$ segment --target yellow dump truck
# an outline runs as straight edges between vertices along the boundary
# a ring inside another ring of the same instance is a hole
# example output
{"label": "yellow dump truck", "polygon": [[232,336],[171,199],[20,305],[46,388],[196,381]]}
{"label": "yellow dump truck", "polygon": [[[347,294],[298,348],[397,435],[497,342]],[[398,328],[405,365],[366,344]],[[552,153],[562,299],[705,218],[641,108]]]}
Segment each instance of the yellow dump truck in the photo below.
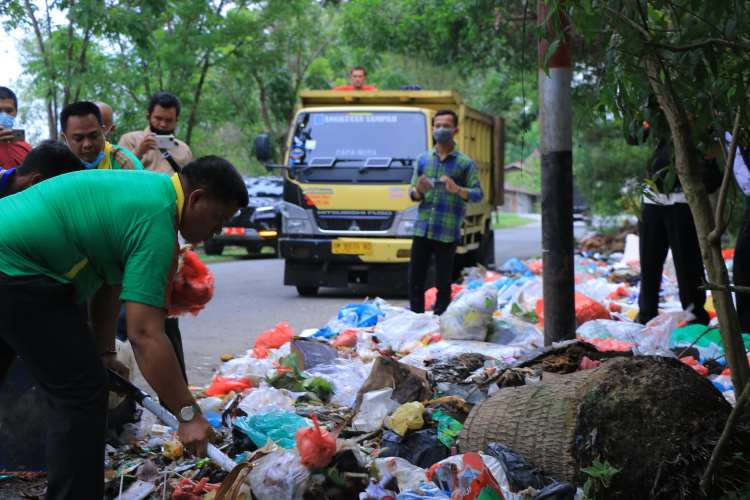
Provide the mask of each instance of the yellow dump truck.
{"label": "yellow dump truck", "polygon": [[480,173],[484,197],[480,203],[469,203],[456,258],[457,268],[478,263],[491,263],[494,256],[494,243],[490,224],[491,212],[502,203],[503,187],[504,128],[503,120],[467,107],[454,91],[302,91],[287,139],[283,165],[269,165],[270,145],[267,135],[256,138],[256,156],[271,168],[280,167],[284,172],[284,195],[280,252],[285,261],[284,284],[296,287],[301,296],[315,295],[321,287],[341,287],[363,285],[395,291],[406,291],[412,237],[418,207],[409,197],[410,183],[418,155],[432,147],[431,119],[438,109],[453,109],[459,116],[458,147],[475,161]]}

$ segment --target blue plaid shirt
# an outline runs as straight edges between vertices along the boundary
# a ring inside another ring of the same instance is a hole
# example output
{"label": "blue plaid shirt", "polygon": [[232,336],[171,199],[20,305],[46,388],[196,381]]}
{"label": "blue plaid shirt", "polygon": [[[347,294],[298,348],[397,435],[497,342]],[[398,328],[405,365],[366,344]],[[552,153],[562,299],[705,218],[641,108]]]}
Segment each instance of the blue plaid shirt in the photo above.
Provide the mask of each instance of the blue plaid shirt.
{"label": "blue plaid shirt", "polygon": [[467,188],[469,197],[468,201],[473,203],[480,202],[483,197],[479,174],[473,160],[456,148],[441,161],[435,148],[423,153],[417,158],[416,165],[411,184],[415,189],[418,178],[423,175],[433,182],[434,187],[424,194],[418,209],[418,217],[415,227],[415,236],[422,237],[448,243],[457,242],[460,238],[460,231],[466,208],[466,203],[458,194],[446,192],[445,185],[438,180],[444,175],[450,176],[460,187]]}

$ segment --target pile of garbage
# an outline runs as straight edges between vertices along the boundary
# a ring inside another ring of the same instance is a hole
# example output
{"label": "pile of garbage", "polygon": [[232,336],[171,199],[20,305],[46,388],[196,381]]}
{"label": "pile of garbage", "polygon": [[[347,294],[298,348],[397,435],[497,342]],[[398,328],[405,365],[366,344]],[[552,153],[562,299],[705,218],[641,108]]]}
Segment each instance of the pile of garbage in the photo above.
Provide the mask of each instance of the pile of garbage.
{"label": "pile of garbage", "polygon": [[[216,430],[215,444],[240,465],[229,474],[206,460],[188,456],[171,429],[149,419],[130,425],[119,439],[120,447],[107,447],[107,494],[111,497],[193,499],[249,498],[266,499],[296,498],[377,500],[448,499],[584,498],[584,490],[536,468],[502,442],[489,442],[481,449],[465,450],[459,441],[472,409],[506,388],[538,384],[552,377],[598,368],[612,357],[659,356],[677,359],[706,379],[733,405],[734,393],[717,327],[688,324],[692,314],[681,311],[673,267],[665,266],[661,314],[646,325],[637,324],[638,270],[629,241],[624,251],[604,256],[584,253],[575,258],[577,339],[544,348],[541,261],[511,259],[495,272],[480,268],[467,269],[462,284],[454,286],[452,303],[443,315],[417,314],[378,298],[345,306],[325,325],[296,333],[284,322],[258,336],[246,353],[223,359],[210,384],[196,393],[203,413]],[[435,289],[426,292],[427,307],[435,302]],[[750,335],[745,336],[746,347],[750,349]]]}

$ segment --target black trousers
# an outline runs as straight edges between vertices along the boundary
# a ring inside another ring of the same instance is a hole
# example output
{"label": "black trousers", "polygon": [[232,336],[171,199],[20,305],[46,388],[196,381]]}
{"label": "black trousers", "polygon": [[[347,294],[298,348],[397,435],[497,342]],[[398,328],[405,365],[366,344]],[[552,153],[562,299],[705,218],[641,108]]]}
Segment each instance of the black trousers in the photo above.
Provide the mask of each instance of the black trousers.
{"label": "black trousers", "polygon": [[413,312],[423,313],[425,308],[424,300],[425,284],[431,257],[435,256],[435,278],[437,290],[437,298],[434,310],[434,314],[442,314],[447,308],[451,300],[451,287],[453,271],[453,266],[456,248],[456,243],[446,243],[421,237],[413,237],[411,253],[409,284],[410,307]]}
{"label": "black trousers", "polygon": [[657,315],[663,267],[668,251],[671,247],[677,277],[680,300],[683,308],[693,307],[692,312],[696,316],[695,323],[708,324],[709,319],[704,307],[707,293],[699,288],[703,284],[704,270],[696,230],[689,206],[685,203],[678,203],[671,205],[659,205],[643,203],[641,211],[640,232],[640,246],[641,286],[639,300],[639,322],[645,323]]}
{"label": "black trousers", "polygon": [[[179,325],[178,318],[165,318],[165,333],[173,347],[178,359],[183,377],[187,384],[187,378],[183,347]],[[121,309],[117,325],[117,338],[122,341],[127,341],[127,326],[124,305]]]}
{"label": "black trousers", "polygon": [[[733,280],[735,285],[742,286],[750,286],[750,198],[747,202],[743,224],[737,237],[733,268]],[[750,332],[750,295],[743,293],[735,293],[737,311],[741,329],[742,332]]]}
{"label": "black trousers", "polygon": [[0,350],[16,353],[22,358],[46,396],[49,413],[47,435],[48,499],[98,499],[103,497],[105,428],[107,405],[107,373],[101,362],[83,310],[75,304],[73,286],[59,283],[47,277],[36,276],[20,278],[0,277]]}

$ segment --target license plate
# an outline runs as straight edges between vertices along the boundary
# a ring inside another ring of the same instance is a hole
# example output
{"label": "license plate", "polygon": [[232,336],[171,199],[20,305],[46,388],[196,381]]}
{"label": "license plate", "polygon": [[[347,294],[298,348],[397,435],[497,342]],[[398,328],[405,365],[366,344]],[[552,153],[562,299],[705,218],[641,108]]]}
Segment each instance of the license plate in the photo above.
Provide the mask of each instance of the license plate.
{"label": "license plate", "polygon": [[372,253],[372,242],[343,241],[332,241],[332,254],[343,254],[360,255]]}
{"label": "license plate", "polygon": [[245,228],[243,227],[224,227],[222,231],[223,235],[245,235]]}

